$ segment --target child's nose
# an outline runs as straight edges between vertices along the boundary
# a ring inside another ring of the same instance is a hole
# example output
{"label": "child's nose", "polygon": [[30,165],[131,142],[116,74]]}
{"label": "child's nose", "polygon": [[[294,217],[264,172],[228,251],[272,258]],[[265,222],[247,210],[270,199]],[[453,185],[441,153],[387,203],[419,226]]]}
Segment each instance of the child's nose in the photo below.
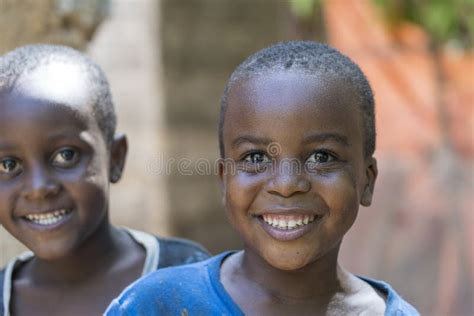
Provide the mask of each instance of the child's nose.
{"label": "child's nose", "polygon": [[31,200],[40,200],[48,198],[54,196],[59,193],[60,189],[59,183],[55,180],[42,168],[38,167],[33,169],[30,175],[24,188],[23,194],[26,199]]}
{"label": "child's nose", "polygon": [[311,188],[311,183],[305,176],[298,161],[293,161],[293,163],[280,163],[278,167],[274,168],[272,171],[272,175],[266,186],[267,192],[285,197],[289,197],[295,194],[300,193],[304,193],[308,192]]}

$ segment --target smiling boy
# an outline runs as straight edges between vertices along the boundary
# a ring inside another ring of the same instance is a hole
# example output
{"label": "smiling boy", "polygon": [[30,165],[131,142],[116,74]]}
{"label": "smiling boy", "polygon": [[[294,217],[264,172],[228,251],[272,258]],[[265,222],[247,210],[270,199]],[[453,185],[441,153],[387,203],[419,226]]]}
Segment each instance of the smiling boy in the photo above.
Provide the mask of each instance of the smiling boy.
{"label": "smiling boy", "polygon": [[109,184],[120,181],[127,151],[126,136],[115,133],[116,118],[107,80],[101,69],[86,56],[70,48],[46,45],[30,45],[15,50],[0,58],[0,224],[31,251],[13,259],[0,274],[0,315],[100,315],[113,298],[130,283],[141,276],[162,267],[193,262],[207,258],[207,253],[197,245],[183,240],[158,238],[142,232],[113,227],[109,222]]}
{"label": "smiling boy", "polygon": [[[354,223],[360,205],[367,206],[371,204],[377,172],[376,160],[373,156],[375,145],[374,101],[370,86],[360,69],[346,57],[328,46],[313,42],[288,42],[271,46],[251,56],[234,71],[222,96],[219,134],[221,155],[224,160],[220,173],[225,207],[230,222],[244,241],[244,250],[239,252],[227,252],[200,263],[155,272],[128,288],[110,307],[107,315],[177,315],[185,313],[193,315],[418,315],[415,309],[405,301],[386,283],[353,275],[338,264],[338,254],[343,237]],[[225,165],[230,161],[234,163],[231,172]]]}

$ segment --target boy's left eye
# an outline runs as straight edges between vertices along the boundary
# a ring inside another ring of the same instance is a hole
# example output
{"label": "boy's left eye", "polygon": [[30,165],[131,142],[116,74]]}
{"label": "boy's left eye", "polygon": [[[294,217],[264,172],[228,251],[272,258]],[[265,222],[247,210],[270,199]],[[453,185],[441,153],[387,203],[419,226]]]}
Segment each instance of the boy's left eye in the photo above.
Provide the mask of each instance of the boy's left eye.
{"label": "boy's left eye", "polygon": [[52,161],[53,165],[62,168],[67,168],[72,166],[76,164],[78,160],[79,156],[79,155],[76,150],[75,150],[71,148],[65,148],[56,152],[53,157]]}
{"label": "boy's left eye", "polygon": [[313,163],[315,164],[320,163],[324,163],[331,162],[336,159],[335,158],[334,156],[324,151],[317,151],[312,154],[311,155],[307,160],[308,163]]}

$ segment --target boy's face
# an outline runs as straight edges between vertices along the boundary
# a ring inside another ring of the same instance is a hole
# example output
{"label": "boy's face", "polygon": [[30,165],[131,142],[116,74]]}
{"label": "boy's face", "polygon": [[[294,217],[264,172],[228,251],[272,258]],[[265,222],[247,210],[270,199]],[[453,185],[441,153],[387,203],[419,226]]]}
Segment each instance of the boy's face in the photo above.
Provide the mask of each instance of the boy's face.
{"label": "boy's face", "polygon": [[247,250],[255,252],[276,268],[290,270],[301,268],[319,259],[331,251],[336,252],[343,237],[356,219],[359,204],[370,206],[374,183],[377,172],[374,158],[364,158],[362,120],[358,107],[359,98],[351,88],[338,80],[332,79],[323,81],[317,77],[295,72],[275,72],[252,77],[234,84],[229,93],[223,138],[226,158],[236,161],[236,172],[232,173],[230,169],[220,168],[225,204],[231,223],[243,238]]}
{"label": "boy's face", "polygon": [[125,139],[116,139],[111,148],[110,154],[102,133],[92,114],[92,97],[88,87],[87,77],[79,66],[72,63],[51,62],[19,78],[14,91],[0,100],[0,222],[12,235],[29,248],[40,258],[51,260],[63,257],[70,254],[102,224],[107,222],[109,171],[114,168],[121,170],[126,151]]}

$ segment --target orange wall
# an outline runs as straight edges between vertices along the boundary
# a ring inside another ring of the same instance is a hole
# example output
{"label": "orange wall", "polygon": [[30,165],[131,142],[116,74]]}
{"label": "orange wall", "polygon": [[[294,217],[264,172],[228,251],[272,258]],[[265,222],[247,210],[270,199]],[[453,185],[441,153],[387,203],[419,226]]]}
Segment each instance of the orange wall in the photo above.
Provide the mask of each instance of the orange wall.
{"label": "orange wall", "polygon": [[375,92],[378,134],[376,155],[379,163],[379,176],[373,205],[368,209],[361,209],[358,221],[343,244],[341,261],[357,272],[385,279],[426,315],[472,315],[474,250],[473,243],[474,220],[473,213],[473,170],[474,144],[473,140],[474,112],[474,54],[469,52],[445,50],[439,63],[443,80],[440,86],[434,55],[428,49],[429,38],[420,28],[406,23],[395,30],[389,30],[370,0],[331,0],[325,2],[325,18],[330,43],[352,58],[365,72]]}

